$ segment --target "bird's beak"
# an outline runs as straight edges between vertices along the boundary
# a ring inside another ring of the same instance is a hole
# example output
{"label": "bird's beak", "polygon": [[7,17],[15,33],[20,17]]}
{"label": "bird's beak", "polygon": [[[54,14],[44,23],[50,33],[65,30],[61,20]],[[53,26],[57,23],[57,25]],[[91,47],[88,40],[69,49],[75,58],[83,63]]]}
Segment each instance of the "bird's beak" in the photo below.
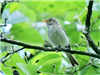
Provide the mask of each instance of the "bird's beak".
{"label": "bird's beak", "polygon": [[47,20],[43,19],[42,20],[43,22],[47,22]]}

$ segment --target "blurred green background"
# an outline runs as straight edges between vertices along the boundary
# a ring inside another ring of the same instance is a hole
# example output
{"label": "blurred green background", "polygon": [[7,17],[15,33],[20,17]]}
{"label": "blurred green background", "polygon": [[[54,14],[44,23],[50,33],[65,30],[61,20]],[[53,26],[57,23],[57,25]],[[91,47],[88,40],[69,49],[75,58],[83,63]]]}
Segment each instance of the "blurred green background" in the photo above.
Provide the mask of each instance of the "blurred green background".
{"label": "blurred green background", "polygon": [[[1,24],[5,24],[4,23],[5,18],[7,18],[7,25],[6,27],[2,27],[0,31],[5,33],[5,35],[4,36],[12,40],[14,40],[29,44],[41,46],[51,46],[48,40],[46,26],[44,22],[42,22],[42,19],[46,19],[52,17],[53,17],[59,20],[60,24],[63,26],[67,33],[71,46],[71,48],[75,50],[79,50],[86,51],[94,53],[94,52],[91,47],[87,46],[87,43],[85,37],[82,32],[83,31],[84,31],[85,26],[85,22],[86,18],[88,1],[21,1],[19,0],[19,2],[13,2],[7,3],[7,4],[3,12],[1,20]],[[52,74],[59,75],[70,74],[75,70],[71,66],[67,59],[62,56],[62,53],[49,52],[45,52],[31,49],[26,49],[22,52],[16,53],[12,56],[10,60],[5,63],[11,67],[13,66],[18,68],[16,68],[21,74],[22,75],[54,75]],[[77,60],[79,61],[80,65],[75,68],[78,69],[82,67],[88,63],[89,61],[93,59],[93,63],[91,64],[90,64],[83,69],[75,73],[75,75],[79,75],[77,74],[84,75],[92,74],[95,75],[100,74],[100,60],[96,59],[94,59],[91,57],[84,56],[80,55],[74,55]],[[100,1],[95,1],[92,9],[93,10],[91,20],[91,34],[90,32],[91,37],[97,46],[100,47],[100,45],[97,43],[100,42],[100,18]],[[4,56],[7,52],[12,51],[11,47],[12,45],[2,42],[1,43],[1,56]],[[12,70],[7,67],[3,67],[5,66],[1,64],[1,71],[8,75],[11,75]],[[27,54],[27,60],[28,64],[25,63],[25,51]],[[16,50],[21,47],[20,46],[14,45],[14,49]],[[79,23],[78,18],[79,17],[81,24]],[[37,71],[41,72],[42,73],[37,73]],[[39,60],[40,61],[36,63],[37,60]],[[55,67],[55,68],[53,67],[54,65]],[[1,3],[0,5],[1,7]]]}

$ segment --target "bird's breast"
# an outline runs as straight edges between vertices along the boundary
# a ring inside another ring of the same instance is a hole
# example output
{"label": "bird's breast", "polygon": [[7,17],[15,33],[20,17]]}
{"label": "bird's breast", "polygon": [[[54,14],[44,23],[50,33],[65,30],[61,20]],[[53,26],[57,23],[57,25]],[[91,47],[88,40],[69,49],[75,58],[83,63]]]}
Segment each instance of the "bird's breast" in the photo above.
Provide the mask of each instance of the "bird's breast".
{"label": "bird's breast", "polygon": [[50,43],[54,46],[56,46],[61,45],[59,46],[64,47],[70,44],[69,43],[66,33],[63,31],[64,30],[59,27],[58,27],[53,26],[49,28],[48,31],[48,36]]}

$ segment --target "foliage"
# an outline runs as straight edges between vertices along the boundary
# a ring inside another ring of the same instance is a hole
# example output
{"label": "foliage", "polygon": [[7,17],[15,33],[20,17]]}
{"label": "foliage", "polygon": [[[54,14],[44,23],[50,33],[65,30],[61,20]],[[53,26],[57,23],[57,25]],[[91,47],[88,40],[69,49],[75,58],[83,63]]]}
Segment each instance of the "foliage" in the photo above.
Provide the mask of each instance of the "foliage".
{"label": "foliage", "polygon": [[[85,51],[92,52],[94,51],[89,47],[88,48],[86,40],[82,33],[82,30],[84,30],[85,23],[87,10],[86,8],[88,3],[87,1],[18,1],[20,2],[15,2],[7,3],[2,15],[1,22],[3,24],[6,17],[7,19],[7,25],[11,26],[11,30],[8,26],[9,31],[7,33],[6,27],[0,29],[1,32],[5,32],[5,37],[9,38],[10,39],[24,42],[30,44],[39,45],[44,46],[44,44],[47,40],[48,41],[46,32],[46,28],[43,24],[42,19],[47,19],[45,18],[53,17],[59,20],[60,24],[63,26],[67,33],[72,49]],[[47,52],[32,50],[33,49],[29,50],[25,49],[24,51],[26,52],[27,57],[25,58],[25,54],[23,58],[23,56],[24,52],[23,52],[15,53],[5,64],[9,66],[18,71],[19,71],[20,75],[55,75],[68,74],[68,75],[75,71],[74,70],[68,61],[68,59],[63,57],[61,53]],[[91,18],[91,36],[94,42],[98,45],[97,42],[100,41],[100,37],[96,35],[99,35],[100,23],[100,7],[99,9],[100,3],[97,1],[94,2],[92,17]],[[100,74],[100,60],[94,58],[94,59],[93,62],[84,68],[76,72],[75,75],[79,75],[77,74],[84,75],[92,74],[95,75]],[[74,55],[77,60],[79,61],[80,65],[81,66],[77,66],[76,69],[80,69],[81,68],[88,63],[89,63],[89,61],[93,59],[93,58],[85,56],[79,55]],[[12,49],[6,44],[1,42],[2,45],[1,46],[2,52],[1,57],[5,55],[7,52],[5,51],[10,51],[7,49]],[[12,75],[12,71],[10,68],[6,67],[2,64],[1,65],[1,71],[8,75]],[[82,24],[81,26],[77,18],[75,14],[77,14]],[[21,47],[15,45],[14,48],[17,49]],[[30,52],[29,55],[28,57],[28,52]],[[33,55],[32,56],[32,57],[29,56]],[[26,62],[25,60],[27,58]],[[82,36],[83,38],[80,37]]]}

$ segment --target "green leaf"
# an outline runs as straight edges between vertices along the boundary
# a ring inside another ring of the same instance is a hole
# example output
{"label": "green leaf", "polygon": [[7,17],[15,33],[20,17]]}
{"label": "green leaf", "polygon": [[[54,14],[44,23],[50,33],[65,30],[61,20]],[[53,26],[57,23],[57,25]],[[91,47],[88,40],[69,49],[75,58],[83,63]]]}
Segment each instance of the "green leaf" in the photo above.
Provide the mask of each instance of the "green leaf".
{"label": "green leaf", "polygon": [[13,75],[12,72],[12,70],[10,68],[6,67],[1,63],[0,62],[1,69],[0,70],[4,72],[5,74],[9,75]]}
{"label": "green leaf", "polygon": [[[1,64],[1,69],[5,74],[10,75],[14,75],[12,73],[12,69],[10,68],[9,67],[13,67],[12,68],[17,70],[21,75],[25,75],[25,73],[20,70],[19,69],[16,64],[16,63],[20,62],[21,63],[25,63],[25,61],[16,53],[14,54],[13,55],[8,61],[5,62],[5,63],[8,67],[5,66],[1,63],[0,66]],[[1,55],[3,56],[7,53],[6,52]]]}
{"label": "green leaf", "polygon": [[21,5],[19,3],[13,2],[10,6],[10,14],[16,10],[20,8]]}
{"label": "green leaf", "polygon": [[[52,74],[56,73],[57,74],[59,70],[60,64],[61,66],[61,61],[62,59],[58,53],[52,53],[48,54],[39,59],[37,60],[39,60],[36,64],[44,66],[39,70],[46,73],[52,73]],[[53,66],[54,65],[57,67],[53,68]]]}
{"label": "green leaf", "polygon": [[[1,50],[2,55],[4,51],[5,53],[6,51],[6,49],[5,51],[4,46],[2,42],[0,42]],[[1,53],[0,56],[1,58]]]}
{"label": "green leaf", "polygon": [[29,9],[26,5],[26,4],[21,3],[21,6],[18,10],[22,13],[29,18],[29,22],[27,23],[31,23],[35,22],[36,18],[36,14],[33,9]]}
{"label": "green leaf", "polygon": [[[40,53],[33,58],[32,58],[30,62],[37,64],[35,65],[39,65],[43,66],[39,71],[43,72],[44,73],[53,73],[51,74],[56,73],[60,72],[59,71],[59,66],[60,68],[62,58],[61,57],[58,53],[48,52],[42,52]],[[56,66],[54,70],[53,65],[55,65]],[[35,61],[39,60],[38,61],[38,62]]]}
{"label": "green leaf", "polygon": [[[100,73],[100,62],[99,64],[100,60],[98,59],[94,59],[92,62],[84,67],[84,65],[81,67],[82,69],[78,71],[79,75],[90,75],[88,74],[95,75],[99,75]],[[77,75],[77,74],[76,73],[76,75]]]}
{"label": "green leaf", "polygon": [[100,68],[96,68],[91,65],[88,65],[90,66],[86,66],[84,69],[83,68],[81,72],[80,70],[80,75],[87,75],[91,74],[92,75],[99,75],[100,73]]}
{"label": "green leaf", "polygon": [[[7,19],[8,22],[9,20],[11,21],[11,20],[16,20],[16,17],[17,17],[17,20],[21,21],[20,20],[22,20],[25,19],[27,16],[28,20],[25,20],[25,22],[31,23],[32,24],[35,21],[35,18],[36,18],[36,13],[34,12],[34,10],[30,9],[25,4],[22,3],[16,3],[15,2],[7,5],[6,10],[4,10],[5,11],[5,14],[3,13],[4,15],[3,15],[3,20],[4,18],[9,18]],[[18,17],[23,16],[24,14],[25,18],[18,18]],[[6,11],[8,7],[9,11]],[[19,11],[20,13],[18,13]],[[17,16],[16,15],[17,15]],[[13,18],[13,19],[12,18]],[[12,23],[12,22],[11,23]]]}
{"label": "green leaf", "polygon": [[[3,20],[3,22],[6,17],[7,19],[6,23],[10,24],[14,24],[22,22],[29,21],[29,18],[23,14],[19,11],[17,10],[10,14],[9,11],[10,13],[10,9],[6,9],[6,11],[5,9],[2,15]],[[17,16],[16,17],[16,15],[17,15]]]}
{"label": "green leaf", "polygon": [[10,59],[10,61],[5,62],[8,64],[6,65],[16,66],[17,68],[16,63],[21,62],[22,63],[26,63],[25,60],[20,57],[19,54],[15,53],[14,54]]}
{"label": "green leaf", "polygon": [[[7,35],[5,35],[11,39],[16,40],[27,43],[36,44],[40,44],[44,42],[42,41],[44,41],[42,37],[37,30],[34,29],[29,26],[29,24],[23,23],[17,23],[19,24],[14,24],[10,31],[11,31],[11,33]],[[12,37],[13,37],[13,38],[12,39]]]}
{"label": "green leaf", "polygon": [[[99,31],[97,32],[93,32],[89,35],[91,35],[91,37],[95,43],[96,45],[97,43],[100,39],[100,35],[99,37],[100,32]],[[97,35],[98,35],[98,36],[97,37]]]}
{"label": "green leaf", "polygon": [[[0,56],[1,58],[7,54],[7,52],[4,52],[0,54]],[[2,45],[2,44],[1,43],[1,45]]]}
{"label": "green leaf", "polygon": [[63,26],[66,31],[67,35],[69,38],[70,44],[73,44],[80,43],[81,39],[80,37],[81,33],[82,32],[77,31],[76,25],[72,23],[73,24],[67,25],[65,25]]}
{"label": "green leaf", "polygon": [[96,54],[95,53],[95,51],[90,47],[87,48],[88,52]]}
{"label": "green leaf", "polygon": [[[79,74],[82,75],[86,75],[86,71],[89,69],[90,65],[87,66],[81,70],[80,70]],[[87,75],[88,75],[88,74],[87,73]]]}
{"label": "green leaf", "polygon": [[45,55],[41,58],[40,58],[38,63],[36,64],[40,65],[44,65],[42,64],[46,63],[46,61],[53,59],[55,59],[61,57],[58,53],[51,53],[46,55]]}
{"label": "green leaf", "polygon": [[[76,55],[76,58],[80,65],[79,66],[80,68],[84,65],[88,63],[90,59],[90,57],[85,55]],[[88,48],[83,47],[79,47],[74,50],[76,50],[85,51],[86,53],[87,49]]]}
{"label": "green leaf", "polygon": [[[29,60],[30,63],[35,63],[35,62],[43,57],[48,56],[46,55],[50,54],[50,52],[41,52],[39,53]],[[43,64],[43,63],[42,62],[42,64]]]}
{"label": "green leaf", "polygon": [[[100,68],[100,59],[95,59],[94,61],[96,62],[93,62],[93,65],[96,65],[96,66],[94,66],[95,68]],[[98,66],[96,67],[96,66]]]}
{"label": "green leaf", "polygon": [[[7,75],[13,75],[13,70],[10,68],[5,66],[1,63],[0,62],[1,69],[0,70],[2,71]],[[27,75],[22,71],[18,68],[19,67],[13,66],[12,67],[14,67],[14,69],[16,69],[20,74],[21,75]],[[7,65],[6,63],[6,65],[11,67],[12,66],[10,65],[12,64]]]}
{"label": "green leaf", "polygon": [[17,66],[27,75],[40,75],[36,72],[42,67],[38,65],[27,64],[21,63],[17,63]]}
{"label": "green leaf", "polygon": [[40,70],[42,72],[49,74],[57,74],[58,73],[60,69],[61,61],[62,58],[60,57],[61,58],[52,59],[47,61]]}

